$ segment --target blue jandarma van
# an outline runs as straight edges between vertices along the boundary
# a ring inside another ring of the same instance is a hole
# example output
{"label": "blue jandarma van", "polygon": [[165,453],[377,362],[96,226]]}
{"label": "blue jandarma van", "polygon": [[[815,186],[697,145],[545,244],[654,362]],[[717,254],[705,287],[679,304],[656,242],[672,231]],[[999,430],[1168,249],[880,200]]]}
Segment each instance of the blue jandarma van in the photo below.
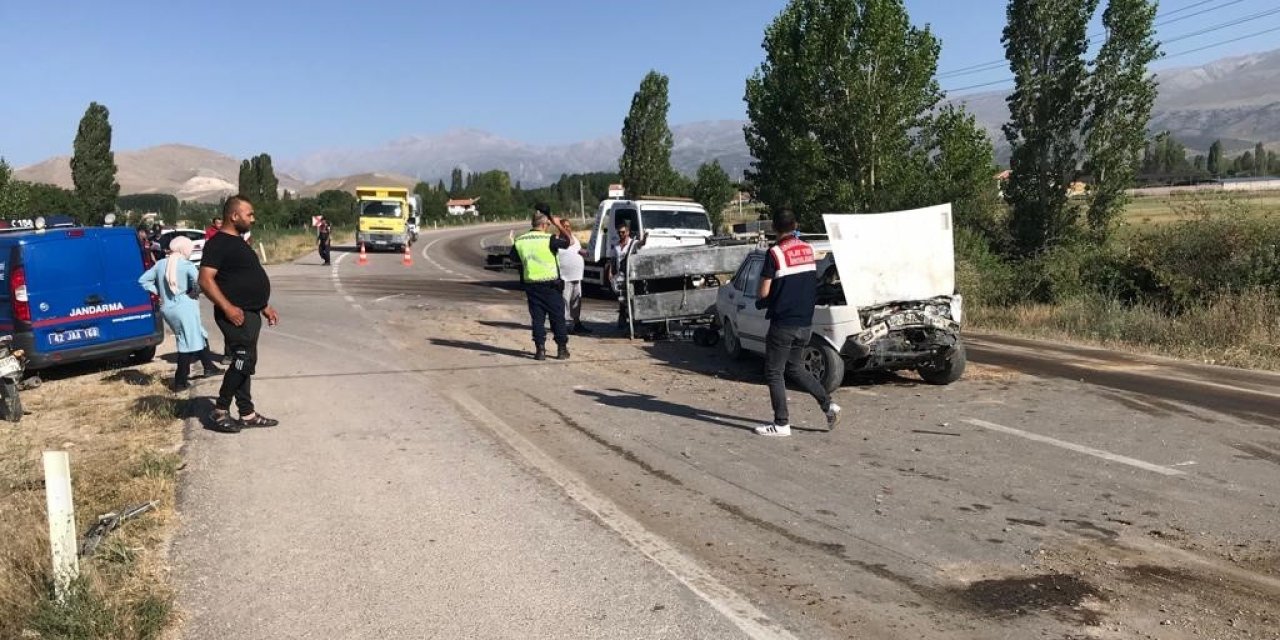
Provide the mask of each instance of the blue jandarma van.
{"label": "blue jandarma van", "polygon": [[129,228],[83,227],[56,228],[0,232],[0,334],[13,334],[16,348],[26,350],[29,371],[66,363],[121,357],[143,362],[151,360],[164,334],[157,300],[136,283],[143,271],[142,256],[135,231]]}

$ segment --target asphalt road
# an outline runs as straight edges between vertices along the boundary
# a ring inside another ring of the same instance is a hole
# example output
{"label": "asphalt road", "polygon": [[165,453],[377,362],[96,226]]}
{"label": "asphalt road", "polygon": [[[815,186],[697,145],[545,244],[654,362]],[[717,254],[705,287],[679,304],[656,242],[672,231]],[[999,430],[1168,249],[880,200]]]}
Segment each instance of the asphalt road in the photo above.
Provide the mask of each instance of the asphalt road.
{"label": "asphalt road", "polygon": [[994,336],[971,336],[973,367],[966,379],[947,387],[927,386],[908,376],[849,381],[837,394],[847,418],[829,433],[810,399],[792,394],[793,438],[761,439],[749,430],[769,417],[759,360],[737,361],[684,341],[627,341],[611,329],[612,303],[592,302],[586,313],[597,333],[572,339],[570,362],[531,361],[526,312],[512,276],[480,269],[482,240],[507,237],[506,227],[430,232],[415,247],[411,267],[392,254],[371,255],[367,266],[348,253],[330,270],[313,257],[272,271],[283,325],[264,336],[264,359],[254,386],[263,412],[283,420],[281,428],[223,437],[191,425],[182,509],[188,525],[174,545],[189,637],[431,637],[1276,638],[1280,605],[1280,378]]}

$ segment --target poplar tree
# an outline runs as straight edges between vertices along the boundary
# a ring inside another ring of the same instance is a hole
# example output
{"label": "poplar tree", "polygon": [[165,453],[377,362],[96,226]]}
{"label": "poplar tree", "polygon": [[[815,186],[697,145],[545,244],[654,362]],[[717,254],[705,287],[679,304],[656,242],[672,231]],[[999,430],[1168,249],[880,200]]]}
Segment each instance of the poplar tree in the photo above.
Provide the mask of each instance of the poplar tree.
{"label": "poplar tree", "polygon": [[100,216],[114,210],[120,187],[116,180],[116,167],[111,146],[112,131],[109,121],[109,112],[107,107],[92,101],[80,122],[73,146],[73,154],[70,163],[75,193],[90,215]]}
{"label": "poplar tree", "polygon": [[1068,201],[1068,189],[1074,180],[1081,157],[1079,137],[1083,120],[1090,104],[1089,75],[1084,56],[1088,47],[1086,30],[1099,0],[1010,0],[1002,40],[1015,84],[1007,100],[1011,118],[1002,128],[1012,150],[1010,161],[1011,174],[1004,192],[1010,207],[1009,227],[1016,250],[1023,255],[1034,254],[1055,244],[1075,225],[1079,213],[1078,206]]}
{"label": "poplar tree", "polygon": [[449,192],[450,197],[455,198],[462,196],[465,188],[465,185],[463,179],[463,173],[461,168],[455,167],[451,173],[451,180]]}
{"label": "poplar tree", "polygon": [[[745,93],[749,122],[743,131],[755,162],[747,177],[757,198],[773,208],[792,208],[805,228],[816,228],[822,212],[859,212],[922,204],[927,191],[919,183],[929,175],[926,165],[933,152],[924,133],[933,122],[934,110],[942,95],[935,78],[940,45],[929,29],[912,26],[902,0],[791,0],[766,30],[763,45],[765,60],[747,81]],[[972,126],[971,120],[948,118],[946,125]]]}
{"label": "poplar tree", "polygon": [[624,187],[629,194],[635,197],[647,194],[658,194],[673,184],[675,173],[670,163],[673,138],[667,119],[669,109],[668,88],[668,77],[655,71],[650,71],[643,79],[632,100],[630,110],[624,121],[621,136],[623,152],[619,162],[620,173]]}
{"label": "poplar tree", "polygon": [[1159,56],[1159,48],[1154,39],[1153,23],[1157,4],[1148,0],[1110,0],[1101,18],[1107,36],[1097,56],[1088,86],[1092,103],[1084,125],[1087,168],[1092,177],[1088,195],[1086,218],[1091,229],[1100,239],[1108,236],[1126,205],[1125,191],[1133,185],[1136,164],[1142,156],[1147,126],[1157,93],[1156,79],[1148,74],[1148,65]]}
{"label": "poplar tree", "polygon": [[258,195],[261,190],[257,175],[250,160],[247,159],[242,161],[239,171],[238,184],[238,194],[248,198],[252,201],[258,202]]}
{"label": "poplar tree", "polygon": [[1207,169],[1210,174],[1216,177],[1222,174],[1223,170],[1222,162],[1223,148],[1220,140],[1216,140],[1212,144],[1209,150],[1207,162]]}
{"label": "poplar tree", "polygon": [[711,162],[702,164],[697,171],[693,192],[693,197],[702,205],[709,215],[714,233],[721,233],[723,224],[723,211],[725,207],[737,193],[737,189],[716,159]]}
{"label": "poplar tree", "polygon": [[254,159],[254,171],[259,191],[258,192],[262,203],[272,203],[279,200],[279,182],[274,172],[272,160],[269,154],[263,153]]}

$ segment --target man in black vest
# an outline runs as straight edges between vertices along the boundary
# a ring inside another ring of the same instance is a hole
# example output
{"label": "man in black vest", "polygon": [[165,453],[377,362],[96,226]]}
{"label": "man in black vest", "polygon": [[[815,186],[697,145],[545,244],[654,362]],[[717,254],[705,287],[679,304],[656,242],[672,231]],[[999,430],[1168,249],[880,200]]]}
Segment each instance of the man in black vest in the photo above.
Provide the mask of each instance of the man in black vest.
{"label": "man in black vest", "polygon": [[765,367],[774,418],[772,423],[755,428],[758,435],[781,437],[789,436],[791,432],[788,411],[785,381],[789,378],[815,399],[826,416],[829,431],[836,424],[841,408],[832,401],[822,384],[803,366],[802,354],[812,335],[812,320],[816,304],[817,275],[814,248],[796,236],[797,221],[792,211],[782,210],[773,216],[773,227],[779,240],[769,249],[761,275],[756,306],[767,310],[766,316],[770,322],[766,340]]}

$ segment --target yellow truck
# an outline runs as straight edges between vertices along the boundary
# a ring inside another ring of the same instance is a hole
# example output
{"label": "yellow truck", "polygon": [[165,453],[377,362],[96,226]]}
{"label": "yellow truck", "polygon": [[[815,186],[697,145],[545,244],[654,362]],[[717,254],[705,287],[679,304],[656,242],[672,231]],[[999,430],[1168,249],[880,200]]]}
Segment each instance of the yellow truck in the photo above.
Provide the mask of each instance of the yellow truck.
{"label": "yellow truck", "polygon": [[396,187],[356,187],[357,243],[369,249],[388,249],[396,251],[402,251],[413,242],[412,222],[415,212],[411,210],[409,189]]}

